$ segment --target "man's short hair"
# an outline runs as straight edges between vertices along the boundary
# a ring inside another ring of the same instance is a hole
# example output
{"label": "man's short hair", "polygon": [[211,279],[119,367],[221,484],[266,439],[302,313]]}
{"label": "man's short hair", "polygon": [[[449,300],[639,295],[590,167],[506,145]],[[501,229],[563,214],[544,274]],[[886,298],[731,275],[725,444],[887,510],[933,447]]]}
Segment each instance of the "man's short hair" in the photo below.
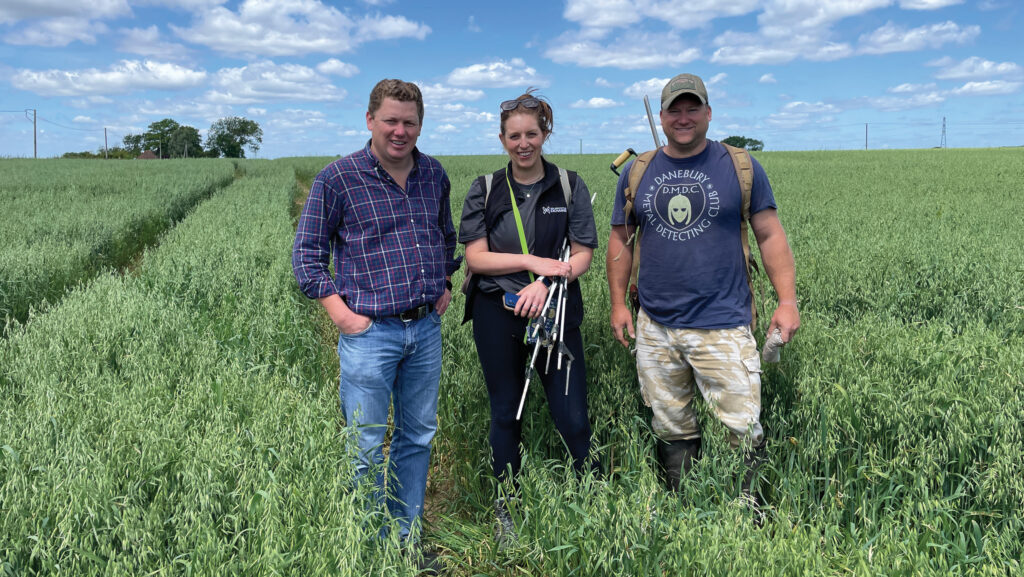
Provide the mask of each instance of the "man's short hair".
{"label": "man's short hair", "polygon": [[390,98],[402,102],[416,102],[419,120],[422,125],[424,114],[424,105],[421,91],[416,84],[396,79],[383,79],[377,83],[371,92],[369,101],[368,112],[372,118],[382,104],[385,98]]}

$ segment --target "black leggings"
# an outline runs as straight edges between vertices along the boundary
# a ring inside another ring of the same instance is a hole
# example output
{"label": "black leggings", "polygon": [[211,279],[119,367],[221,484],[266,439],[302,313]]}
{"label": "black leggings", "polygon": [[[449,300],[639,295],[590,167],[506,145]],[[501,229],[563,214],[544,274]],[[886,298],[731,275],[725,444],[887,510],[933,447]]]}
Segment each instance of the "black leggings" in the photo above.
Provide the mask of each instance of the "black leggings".
{"label": "black leggings", "polygon": [[[493,472],[499,481],[506,480],[509,468],[514,482],[521,466],[520,447],[522,432],[521,422],[515,419],[523,388],[526,365],[534,348],[523,343],[527,320],[502,307],[500,293],[479,293],[474,299],[472,315],[474,339],[488,390],[491,414],[490,439],[493,455]],[[569,393],[565,396],[566,364],[564,357],[561,370],[556,370],[558,351],[553,351],[548,373],[544,373],[547,350],[541,350],[534,365],[544,389],[554,424],[567,445],[578,473],[586,467],[591,441],[591,429],[588,416],[584,352],[579,328],[565,329],[564,340],[574,359],[571,367]],[[537,385],[535,376],[531,381],[532,386]],[[590,466],[597,469],[597,462],[592,462]]]}

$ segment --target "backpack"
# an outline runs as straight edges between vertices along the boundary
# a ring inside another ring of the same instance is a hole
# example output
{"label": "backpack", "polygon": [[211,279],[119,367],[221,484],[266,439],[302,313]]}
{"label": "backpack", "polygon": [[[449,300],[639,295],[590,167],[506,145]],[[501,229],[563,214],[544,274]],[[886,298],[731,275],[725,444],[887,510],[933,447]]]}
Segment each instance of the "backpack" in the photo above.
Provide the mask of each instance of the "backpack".
{"label": "backpack", "polygon": [[[742,197],[741,204],[742,213],[740,230],[741,244],[746,265],[747,281],[751,296],[751,308],[752,318],[750,327],[752,332],[756,331],[757,315],[752,275],[758,270],[757,262],[751,254],[748,237],[753,169],[750,155],[747,150],[722,143],[730,155],[739,183]],[[627,219],[632,211],[635,197],[642,178],[658,150],[654,149],[638,155],[631,167],[625,192],[624,213]],[[633,253],[632,266],[628,288],[628,296],[634,311],[639,311],[638,288],[638,275],[640,259],[640,231],[638,226],[627,241],[627,245],[633,242]]]}

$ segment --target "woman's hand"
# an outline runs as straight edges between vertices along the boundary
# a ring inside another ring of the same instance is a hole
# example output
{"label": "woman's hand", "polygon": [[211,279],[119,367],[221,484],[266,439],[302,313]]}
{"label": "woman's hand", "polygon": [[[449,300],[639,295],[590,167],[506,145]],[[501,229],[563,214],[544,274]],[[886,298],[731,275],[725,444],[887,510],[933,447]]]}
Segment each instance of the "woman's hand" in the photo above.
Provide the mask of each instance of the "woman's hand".
{"label": "woman's hand", "polygon": [[538,280],[529,284],[518,292],[519,299],[514,310],[514,315],[530,318],[535,318],[543,312],[543,307],[547,299],[548,289],[543,282]]}
{"label": "woman's hand", "polygon": [[566,277],[570,275],[572,271],[572,267],[569,263],[558,260],[539,257],[533,257],[534,261],[531,264],[530,270],[535,274],[551,278],[560,277]]}

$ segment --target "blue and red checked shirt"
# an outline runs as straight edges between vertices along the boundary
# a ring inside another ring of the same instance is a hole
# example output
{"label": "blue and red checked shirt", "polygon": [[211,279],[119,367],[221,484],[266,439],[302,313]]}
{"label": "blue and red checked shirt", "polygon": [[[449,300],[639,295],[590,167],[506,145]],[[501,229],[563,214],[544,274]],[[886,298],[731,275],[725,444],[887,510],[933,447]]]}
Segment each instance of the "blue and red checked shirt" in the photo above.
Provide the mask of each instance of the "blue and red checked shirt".
{"label": "blue and red checked shirt", "polygon": [[[437,301],[446,289],[445,281],[460,265],[454,258],[456,234],[451,220],[449,179],[438,160],[413,149],[414,166],[403,190],[376,160],[368,143],[364,149],[329,164],[315,178],[298,224],[292,259],[293,270],[301,290],[307,297],[317,299],[336,294],[344,298],[348,307],[358,314],[375,317],[395,315],[421,305]],[[332,258],[336,269],[333,280],[328,267]]]}

